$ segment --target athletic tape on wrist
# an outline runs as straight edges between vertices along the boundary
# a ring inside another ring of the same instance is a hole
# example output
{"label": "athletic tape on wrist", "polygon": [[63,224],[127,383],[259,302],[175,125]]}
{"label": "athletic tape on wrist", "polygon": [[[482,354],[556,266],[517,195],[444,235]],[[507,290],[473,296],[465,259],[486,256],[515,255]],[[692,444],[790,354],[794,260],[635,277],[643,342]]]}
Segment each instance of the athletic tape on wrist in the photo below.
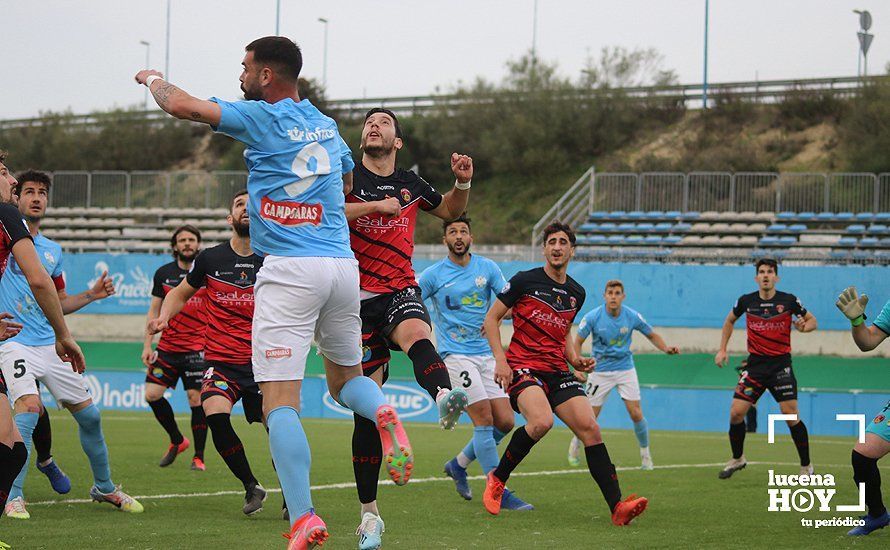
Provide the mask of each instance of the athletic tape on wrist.
{"label": "athletic tape on wrist", "polygon": [[155,75],[150,75],[150,76],[146,78],[145,85],[150,88],[151,85],[154,81],[159,80],[163,80],[163,78],[159,76]]}
{"label": "athletic tape on wrist", "polygon": [[455,180],[454,187],[461,190],[466,190],[470,189],[471,185],[471,180],[466,182],[467,183],[460,183],[459,181]]}

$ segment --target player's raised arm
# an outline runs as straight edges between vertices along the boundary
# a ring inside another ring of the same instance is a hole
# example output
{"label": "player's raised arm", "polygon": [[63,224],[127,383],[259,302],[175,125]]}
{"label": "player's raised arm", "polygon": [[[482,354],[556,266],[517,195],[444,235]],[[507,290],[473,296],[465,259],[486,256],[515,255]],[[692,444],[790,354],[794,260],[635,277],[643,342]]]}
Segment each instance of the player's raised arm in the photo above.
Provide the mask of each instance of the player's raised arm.
{"label": "player's raised arm", "polygon": [[728,363],[727,347],[734,328],[734,323],[740,318],[731,310],[725,319],[722,329],[720,346],[718,351],[715,356],[715,364],[721,368]]}
{"label": "player's raised arm", "polygon": [[57,290],[63,313],[66,315],[77,311],[90,303],[106,298],[114,294],[115,290],[112,279],[108,275],[107,269],[101,275],[90,289],[81,293],[74,295],[68,295],[64,287]]}
{"label": "player's raised arm", "polygon": [[496,362],[495,373],[495,382],[499,384],[503,388],[507,388],[512,381],[513,373],[507,362],[500,334],[500,324],[509,309],[501,300],[496,298],[488,312],[483,323],[483,331],[491,349]]}
{"label": "player's raised arm", "polygon": [[169,292],[163,300],[158,316],[148,322],[148,332],[153,335],[163,331],[168,325],[170,320],[178,314],[183,308],[191,297],[197,293],[200,288],[192,286],[189,282],[189,278],[185,278],[174,289]]}
{"label": "player's raised arm", "polygon": [[884,320],[884,312],[883,310],[873,325],[869,326],[865,324],[865,310],[869,297],[865,294],[859,295],[855,286],[849,286],[839,296],[836,302],[836,307],[851,321],[851,330],[854,341],[859,349],[864,352],[873,350],[888,337],[888,333],[881,329],[882,322],[886,326],[888,319]]}
{"label": "player's raised arm", "polygon": [[163,74],[155,70],[141,70],[135,76],[136,82],[147,86],[159,107],[169,114],[179,119],[189,120],[206,123],[215,127],[219,126],[221,115],[221,108],[217,103],[197,98],[163,79]]}
{"label": "player's raised arm", "polygon": [[453,153],[451,157],[451,167],[456,179],[454,186],[451,190],[443,195],[441,203],[429,212],[442,219],[448,221],[458,218],[467,208],[470,187],[474,171],[472,158],[466,155]]}
{"label": "player's raised arm", "polygon": [[[382,215],[395,218],[401,216],[401,205],[398,199],[394,197],[388,197],[383,200],[354,203],[345,203],[345,209],[346,217],[349,222],[353,221],[363,216],[378,213]],[[344,188],[345,186],[345,178],[344,180]]]}

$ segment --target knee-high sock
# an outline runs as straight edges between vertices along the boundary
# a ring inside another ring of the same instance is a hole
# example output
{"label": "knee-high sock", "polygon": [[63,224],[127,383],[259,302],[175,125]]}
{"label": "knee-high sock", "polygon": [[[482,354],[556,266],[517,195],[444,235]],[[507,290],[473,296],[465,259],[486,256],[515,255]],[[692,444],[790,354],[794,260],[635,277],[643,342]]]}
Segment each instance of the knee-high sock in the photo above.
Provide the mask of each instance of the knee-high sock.
{"label": "knee-high sock", "polygon": [[528,433],[524,426],[515,429],[513,435],[498,465],[494,470],[494,474],[497,478],[506,483],[511,473],[527,455],[536,443]]}
{"label": "knee-high sock", "polygon": [[743,422],[736,424],[730,424],[729,435],[733,458],[736,459],[741,458],[743,454],[744,443],[746,432],[745,423]]}
{"label": "knee-high sock", "polygon": [[183,442],[183,437],[176,423],[171,405],[163,396],[159,399],[148,403],[154,414],[158,422],[169,435],[171,444],[178,445]]}
{"label": "knee-high sock", "polygon": [[[461,452],[456,457],[458,465],[465,469],[477,458],[476,452],[474,446],[474,438],[471,438]],[[500,443],[507,434],[499,430],[497,427],[493,427],[493,436],[496,446]]]}
{"label": "knee-high sock", "polygon": [[646,419],[642,418],[641,420],[633,424],[634,428],[634,432],[636,437],[638,441],[639,447],[644,448],[650,447],[649,446],[648,425]]}
{"label": "knee-high sock", "polygon": [[415,342],[407,353],[412,362],[416,381],[435,400],[440,388],[451,389],[450,378],[446,366],[430,340],[426,339]]}
{"label": "knee-high sock", "polygon": [[757,430],[757,411],[756,406],[752,405],[746,414],[745,425],[746,423],[746,431],[749,433],[755,433]]}
{"label": "knee-high sock", "polygon": [[199,405],[191,408],[191,428],[193,436],[194,450],[194,456],[198,458],[203,459],[206,442],[208,427],[203,407]]}
{"label": "knee-high sock", "polygon": [[476,455],[482,468],[483,473],[486,474],[497,467],[499,462],[495,440],[493,434],[494,429],[493,426],[478,426],[474,428],[473,442]]}
{"label": "knee-high sock", "polygon": [[810,464],[810,458],[808,442],[808,432],[802,420],[798,422],[798,423],[790,427],[791,435],[798,452],[801,466],[806,466]]}
{"label": "knee-high sock", "polygon": [[621,500],[621,493],[617,477],[617,473],[614,465],[611,461],[608,452],[604,443],[585,447],[585,453],[589,470],[593,478],[598,485],[605,499],[609,505],[610,511],[614,511],[615,507]]}
{"label": "knee-high sock", "polygon": [[22,469],[27,466],[28,453],[23,442],[15,442],[12,447],[8,447],[0,442],[0,507],[5,506],[13,481]]}
{"label": "knee-high sock", "polygon": [[355,413],[373,422],[376,422],[376,413],[379,407],[387,403],[381,389],[374,380],[365,376],[357,376],[347,381],[340,390],[339,397],[339,401]]}
{"label": "knee-high sock", "polygon": [[52,456],[51,452],[52,438],[51,426],[47,409],[44,407],[40,415],[32,435],[32,440],[33,448],[36,454],[36,462],[40,463],[48,461]]}
{"label": "knee-high sock", "polygon": [[377,499],[377,488],[382,458],[382,445],[375,423],[358,415],[354,415],[354,428],[352,441],[353,463],[354,473],[359,500],[363,504],[369,504]]}
{"label": "knee-high sock", "polygon": [[26,453],[26,464],[18,472],[16,476],[13,476],[14,480],[10,489],[8,499],[14,499],[23,496],[23,487],[28,470],[27,462],[31,452],[33,431],[38,421],[38,413],[31,412],[15,413],[14,421],[22,437]]}
{"label": "knee-high sock", "polygon": [[251,470],[241,441],[231,425],[230,414],[226,413],[215,413],[206,417],[216,449],[234,475],[241,481],[245,488],[258,483]]}
{"label": "knee-high sock", "polygon": [[886,513],[886,509],[883,502],[881,492],[881,476],[877,463],[877,459],[866,457],[854,450],[851,458],[854,474],[854,480],[856,484],[865,483],[865,500],[868,512],[871,517],[879,517]]}
{"label": "knee-high sock", "polygon": [[271,453],[292,524],[303,515],[312,509],[309,474],[311,462],[309,444],[302,426],[299,415],[293,407],[279,407],[272,410],[267,417]]}
{"label": "knee-high sock", "polygon": [[79,426],[79,435],[82,448],[88,457],[96,486],[103,493],[110,493],[114,491],[115,487],[112,481],[107,448],[102,430],[100,413],[95,404],[91,404],[73,415]]}

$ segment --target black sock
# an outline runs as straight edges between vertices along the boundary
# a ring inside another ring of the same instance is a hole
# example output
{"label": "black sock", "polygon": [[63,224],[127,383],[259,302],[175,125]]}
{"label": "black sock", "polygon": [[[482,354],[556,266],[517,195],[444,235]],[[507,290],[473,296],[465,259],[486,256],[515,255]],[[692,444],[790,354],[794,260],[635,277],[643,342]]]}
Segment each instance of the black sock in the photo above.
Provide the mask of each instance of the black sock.
{"label": "black sock", "polygon": [[251,470],[242,443],[231,425],[230,414],[224,413],[216,413],[206,417],[207,423],[210,429],[215,447],[234,475],[241,481],[245,488],[258,483]]}
{"label": "black sock", "polygon": [[191,408],[192,413],[191,418],[191,427],[193,436],[194,452],[194,456],[203,460],[206,443],[207,433],[207,423],[203,407],[199,405]]}
{"label": "black sock", "polygon": [[360,502],[366,504],[375,501],[377,497],[377,489],[382,458],[382,445],[375,423],[358,415],[354,415],[354,428],[352,440],[353,466],[357,490]]}
{"label": "black sock", "polygon": [[731,424],[729,431],[729,438],[731,446],[733,458],[736,459],[741,458],[743,454],[744,443],[746,432],[745,423],[743,422],[736,424]]}
{"label": "black sock", "polygon": [[751,406],[748,411],[746,415],[746,428],[748,433],[755,433],[757,430],[757,411],[755,406]]}
{"label": "black sock", "polygon": [[446,366],[430,340],[426,339],[418,341],[406,352],[413,364],[414,372],[417,383],[428,392],[434,401],[440,388],[451,389],[450,378]]}
{"label": "black sock", "polygon": [[800,458],[800,462],[801,466],[806,466],[810,464],[810,459],[808,441],[808,432],[803,422],[799,421],[798,423],[790,427],[790,432]]}
{"label": "black sock", "polygon": [[883,503],[881,493],[881,478],[879,469],[877,464],[878,460],[873,458],[866,457],[854,450],[852,453],[852,463],[854,474],[854,482],[858,485],[860,483],[865,483],[865,502],[868,510],[868,514],[872,517],[879,517],[886,513],[886,509]]}
{"label": "black sock", "polygon": [[52,456],[51,452],[52,440],[51,426],[47,409],[44,407],[32,434],[32,440],[33,448],[36,454],[36,461],[38,464],[49,460]]}
{"label": "black sock", "polygon": [[585,453],[589,470],[591,475],[596,482],[609,506],[611,512],[613,511],[622,498],[615,467],[611,461],[608,452],[604,443],[599,444],[585,447]]}
{"label": "black sock", "polygon": [[523,425],[514,431],[513,435],[498,465],[494,471],[494,475],[503,482],[506,483],[511,473],[527,455],[537,442],[531,438]]}
{"label": "black sock", "polygon": [[154,401],[150,401],[149,404],[156,418],[159,423],[169,435],[172,444],[177,445],[183,442],[183,437],[177,426],[172,408],[167,400],[163,396],[159,399]]}
{"label": "black sock", "polygon": [[10,448],[0,442],[0,506],[5,506],[8,497],[9,491],[15,479],[26,464],[27,458],[27,450],[23,442],[17,442]]}

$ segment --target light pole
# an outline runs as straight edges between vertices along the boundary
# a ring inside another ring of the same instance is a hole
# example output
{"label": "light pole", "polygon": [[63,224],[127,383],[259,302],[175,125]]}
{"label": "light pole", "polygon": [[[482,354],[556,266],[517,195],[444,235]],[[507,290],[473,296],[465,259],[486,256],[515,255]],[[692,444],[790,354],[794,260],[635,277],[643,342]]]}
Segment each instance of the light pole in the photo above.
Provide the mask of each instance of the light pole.
{"label": "light pole", "polygon": [[[139,40],[141,45],[145,46],[145,63],[144,68],[149,70],[150,66],[150,42],[143,40]],[[144,103],[144,110],[148,110],[148,86],[145,86]]]}
{"label": "light pole", "polygon": [[166,38],[165,57],[165,61],[164,78],[169,81],[170,75],[169,67],[170,51],[170,36],[171,28],[170,30],[171,12],[171,0],[167,0],[166,25]]}
{"label": "light pole", "polygon": [[[857,56],[857,76],[867,76],[867,53],[875,35],[867,33],[872,25],[872,17],[869,11],[853,10],[859,16],[860,30],[857,34],[860,46],[861,57]],[[859,70],[859,62],[862,61],[862,71]]]}
{"label": "light pole", "polygon": [[276,0],[276,12],[275,35],[280,37],[280,0]]}
{"label": "light pole", "polygon": [[536,57],[537,27],[538,5],[538,0],[534,0],[533,9],[533,26],[532,47],[531,51],[532,55],[532,63],[536,63]]}
{"label": "light pole", "polygon": [[708,90],[708,52],[709,30],[709,0],[705,0],[704,31],[704,53],[703,68],[702,105],[703,109],[707,109],[708,105],[708,100],[707,96]]}
{"label": "light pole", "polygon": [[328,47],[328,19],[319,16],[318,21],[324,24],[324,37],[323,60],[323,86],[326,92],[327,82],[327,69]]}

